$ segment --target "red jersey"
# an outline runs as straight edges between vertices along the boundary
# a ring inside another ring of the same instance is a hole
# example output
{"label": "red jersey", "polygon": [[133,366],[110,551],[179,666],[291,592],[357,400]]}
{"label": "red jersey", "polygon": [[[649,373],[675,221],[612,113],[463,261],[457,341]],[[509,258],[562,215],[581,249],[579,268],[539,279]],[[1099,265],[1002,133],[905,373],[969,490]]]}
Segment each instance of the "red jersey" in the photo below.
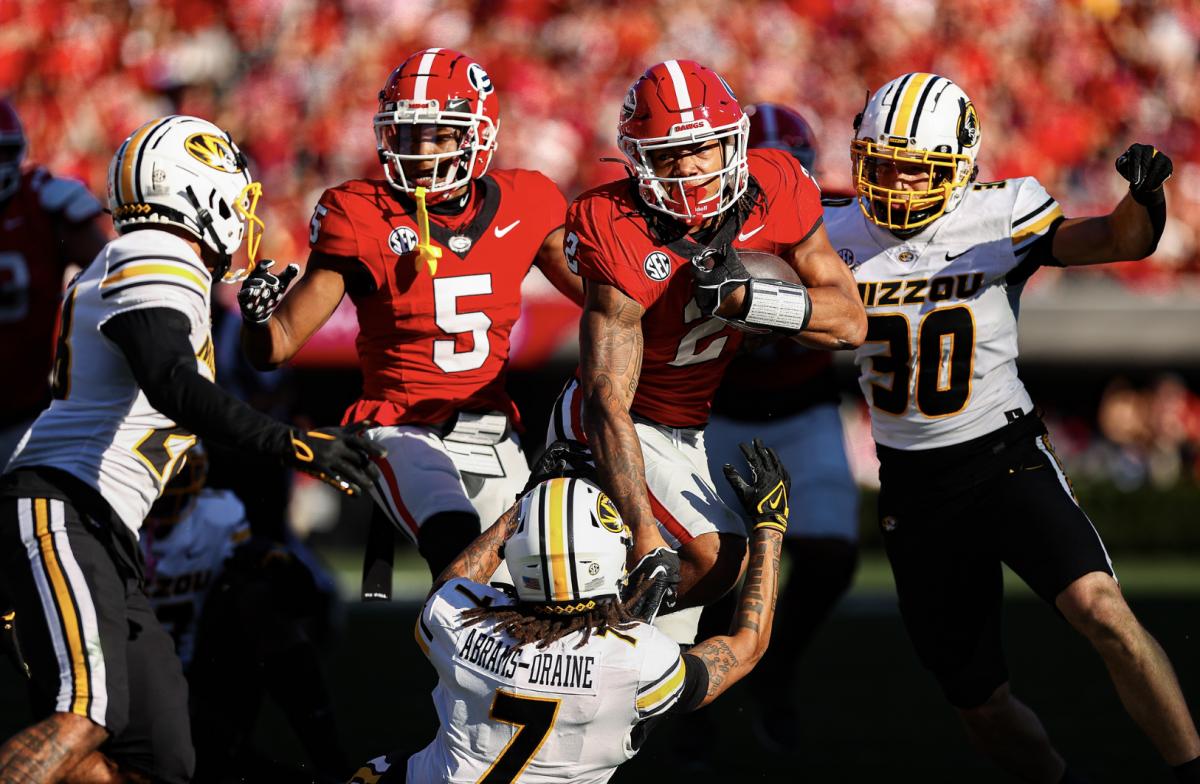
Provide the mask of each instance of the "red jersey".
{"label": "red jersey", "polygon": [[384,180],[352,180],[324,192],[315,210],[310,244],[313,251],[356,260],[355,273],[365,271],[372,285],[347,288],[357,309],[359,328],[356,346],[364,381],[363,397],[347,410],[345,422],[369,417],[382,425],[443,423],[460,411],[500,411],[518,424],[517,411],[505,388],[511,330],[520,315],[521,284],[547,235],[562,226],[566,202],[553,182],[537,171],[500,170],[474,181],[468,205],[459,216],[429,213],[431,238],[443,252],[434,276],[417,269],[417,221],[413,202],[402,201]]}
{"label": "red jersey", "polygon": [[[708,419],[712,400],[726,367],[742,342],[742,333],[715,318],[704,318],[694,300],[690,258],[700,247],[685,239],[664,244],[649,223],[634,186],[627,179],[600,186],[579,196],[568,210],[566,248],[570,265],[585,279],[615,286],[646,309],[642,319],[644,350],[639,384],[630,411],[668,427],[702,426]],[[749,152],[750,174],[762,192],[731,243],[734,247],[780,254],[809,237],[822,221],[819,188],[791,155],[774,149],[756,149]]]}
{"label": "red jersey", "polygon": [[59,235],[63,224],[78,224],[94,219],[102,210],[98,200],[78,181],[53,177],[45,168],[37,167],[24,172],[17,190],[0,208],[0,363],[7,375],[4,384],[0,384],[0,423],[7,424],[33,415],[49,401],[49,376],[53,360],[58,311],[65,282],[64,277],[69,260],[63,251]]}

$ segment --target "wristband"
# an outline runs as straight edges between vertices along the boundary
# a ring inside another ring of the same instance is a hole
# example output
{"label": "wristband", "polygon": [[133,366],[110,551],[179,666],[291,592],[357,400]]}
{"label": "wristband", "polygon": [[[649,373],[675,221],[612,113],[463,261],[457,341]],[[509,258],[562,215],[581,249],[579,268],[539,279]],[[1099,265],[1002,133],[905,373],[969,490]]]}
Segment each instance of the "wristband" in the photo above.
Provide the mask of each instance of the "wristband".
{"label": "wristband", "polygon": [[747,306],[743,320],[747,325],[787,333],[795,333],[803,330],[810,322],[812,306],[810,295],[804,285],[767,279],[750,279],[746,290]]}

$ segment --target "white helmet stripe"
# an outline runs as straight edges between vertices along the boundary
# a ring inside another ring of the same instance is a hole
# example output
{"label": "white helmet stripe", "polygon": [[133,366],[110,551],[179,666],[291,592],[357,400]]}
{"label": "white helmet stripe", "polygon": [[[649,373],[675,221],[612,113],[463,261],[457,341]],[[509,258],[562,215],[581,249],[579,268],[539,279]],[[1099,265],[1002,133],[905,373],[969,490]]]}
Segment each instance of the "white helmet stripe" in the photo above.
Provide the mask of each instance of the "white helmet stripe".
{"label": "white helmet stripe", "polygon": [[442,48],[431,48],[425,52],[418,67],[418,74],[414,88],[414,102],[423,102],[427,100],[427,90],[429,78],[428,72],[432,67],[438,52],[440,52]]}
{"label": "white helmet stripe", "polygon": [[[671,77],[677,101],[681,109],[681,122],[692,122],[695,118],[694,114],[690,109],[693,105],[684,75],[677,60],[667,60],[665,65]],[[688,107],[685,111],[684,107]]]}

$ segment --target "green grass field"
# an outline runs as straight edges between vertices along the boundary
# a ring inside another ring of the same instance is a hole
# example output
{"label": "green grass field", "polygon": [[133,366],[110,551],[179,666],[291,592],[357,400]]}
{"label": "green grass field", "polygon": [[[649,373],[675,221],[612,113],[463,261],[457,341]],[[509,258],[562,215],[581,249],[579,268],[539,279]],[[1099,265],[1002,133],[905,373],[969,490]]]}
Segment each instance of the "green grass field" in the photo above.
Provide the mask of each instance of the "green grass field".
{"label": "green grass field", "polygon": [[[854,589],[797,666],[801,674],[795,693],[777,695],[800,704],[804,742],[792,755],[771,755],[759,747],[749,727],[754,705],[736,688],[708,710],[709,728],[698,741],[694,729],[678,723],[660,728],[635,760],[618,772],[615,782],[803,782],[999,784],[1011,780],[994,771],[971,752],[953,715],[943,703],[934,681],[918,665],[895,610],[887,564],[877,554],[866,558]],[[1036,708],[1063,754],[1096,784],[1166,784],[1173,779],[1120,706],[1099,657],[1049,609],[1023,590],[1012,590],[1006,605],[1007,652],[1014,691]],[[326,660],[340,718],[341,740],[353,760],[363,760],[393,748],[418,749],[431,738],[436,724],[429,695],[435,677],[411,638],[416,601],[429,583],[422,564],[398,557],[397,592],[408,598],[388,604],[347,603],[343,635]],[[1200,562],[1182,559],[1128,560],[1117,560],[1132,606],[1170,654],[1192,705],[1200,705]],[[305,755],[272,707],[259,719],[259,750],[278,760],[302,761]],[[26,718],[20,681],[7,661],[0,661],[0,737],[5,737]],[[354,555],[335,556],[329,559],[344,586],[355,588],[359,569]]]}

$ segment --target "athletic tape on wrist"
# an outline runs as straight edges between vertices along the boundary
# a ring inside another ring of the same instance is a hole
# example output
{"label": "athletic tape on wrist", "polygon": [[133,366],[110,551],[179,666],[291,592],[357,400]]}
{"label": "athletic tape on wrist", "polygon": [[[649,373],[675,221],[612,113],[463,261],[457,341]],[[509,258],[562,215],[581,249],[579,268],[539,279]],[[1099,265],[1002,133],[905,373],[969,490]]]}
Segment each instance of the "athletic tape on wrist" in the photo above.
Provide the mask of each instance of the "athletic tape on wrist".
{"label": "athletic tape on wrist", "polygon": [[753,279],[748,282],[747,293],[748,304],[746,313],[742,320],[748,325],[786,332],[800,332],[807,326],[811,317],[811,299],[806,288],[802,285],[767,279]]}

